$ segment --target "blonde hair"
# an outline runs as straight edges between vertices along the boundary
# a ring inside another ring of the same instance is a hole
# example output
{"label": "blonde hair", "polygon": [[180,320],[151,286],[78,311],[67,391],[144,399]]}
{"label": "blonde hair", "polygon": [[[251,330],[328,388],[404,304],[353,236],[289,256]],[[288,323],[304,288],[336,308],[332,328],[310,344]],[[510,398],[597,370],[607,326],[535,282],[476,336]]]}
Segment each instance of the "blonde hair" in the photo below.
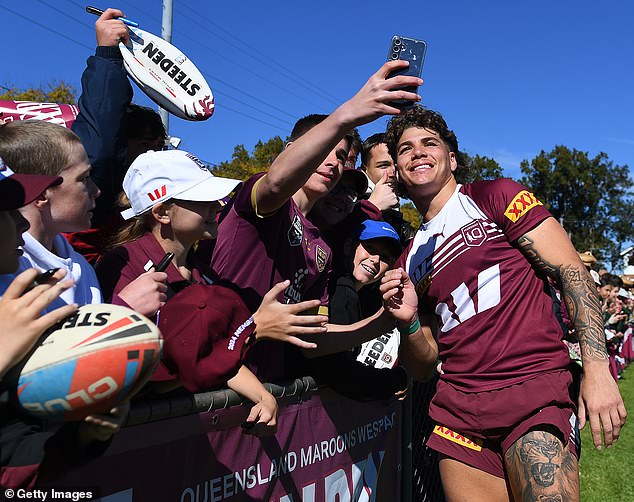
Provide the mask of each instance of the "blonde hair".
{"label": "blonde hair", "polygon": [[[144,234],[151,231],[154,226],[154,221],[150,210],[147,212],[135,217],[129,221],[113,236],[112,241],[108,246],[110,250],[141,238]],[[122,211],[123,210],[131,207],[130,202],[125,192],[121,192],[116,203]],[[162,204],[167,205],[173,204],[172,200],[162,202]]]}
{"label": "blonde hair", "polygon": [[23,121],[12,121],[0,126],[0,156],[16,173],[25,174],[54,175],[59,176],[69,165],[71,161],[71,147],[75,144],[81,144],[80,138],[70,130],[60,125],[40,120],[31,119]]}

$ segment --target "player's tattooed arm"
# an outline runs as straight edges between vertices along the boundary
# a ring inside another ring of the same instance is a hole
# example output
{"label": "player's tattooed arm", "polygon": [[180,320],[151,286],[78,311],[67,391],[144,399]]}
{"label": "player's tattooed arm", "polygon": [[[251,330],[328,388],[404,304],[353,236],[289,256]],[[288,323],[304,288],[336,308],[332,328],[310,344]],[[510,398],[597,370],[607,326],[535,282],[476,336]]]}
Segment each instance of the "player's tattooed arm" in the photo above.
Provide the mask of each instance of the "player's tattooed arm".
{"label": "player's tattooed arm", "polygon": [[610,374],[599,297],[596,287],[564,230],[552,216],[518,239],[516,244],[539,273],[546,274],[560,286],[571,318],[576,328],[582,352],[583,371],[578,408],[579,425],[581,429],[589,421],[594,445],[598,448],[604,444],[608,447],[619,438],[621,428],[625,423],[627,412],[615,381]]}
{"label": "player's tattooed arm", "polygon": [[[551,278],[561,289],[568,312],[577,332],[582,352],[585,358],[597,360],[607,360],[608,356],[605,344],[600,301],[593,279],[587,272],[584,265],[578,260],[571,260],[561,261],[555,253],[552,258],[542,251],[544,247],[536,243],[530,231],[518,239],[517,244],[519,248],[537,271]],[[551,255],[553,249],[559,249],[556,245],[551,243],[547,248]]]}

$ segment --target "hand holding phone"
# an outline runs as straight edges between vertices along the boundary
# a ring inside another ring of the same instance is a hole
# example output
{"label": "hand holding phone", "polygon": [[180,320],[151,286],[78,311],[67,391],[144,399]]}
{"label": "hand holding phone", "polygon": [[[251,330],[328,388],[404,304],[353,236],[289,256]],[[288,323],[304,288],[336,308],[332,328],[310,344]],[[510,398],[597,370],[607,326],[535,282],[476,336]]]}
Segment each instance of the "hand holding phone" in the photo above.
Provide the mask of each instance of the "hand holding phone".
{"label": "hand holding phone", "polygon": [[[395,35],[392,39],[387,58],[388,61],[397,60],[405,60],[409,62],[409,67],[392,72],[388,77],[389,78],[400,75],[414,76],[420,78],[426,53],[427,43],[421,40]],[[395,100],[389,103],[396,108],[405,109],[413,106],[412,101],[400,100]],[[392,90],[403,90],[416,93],[418,87],[398,87]]]}

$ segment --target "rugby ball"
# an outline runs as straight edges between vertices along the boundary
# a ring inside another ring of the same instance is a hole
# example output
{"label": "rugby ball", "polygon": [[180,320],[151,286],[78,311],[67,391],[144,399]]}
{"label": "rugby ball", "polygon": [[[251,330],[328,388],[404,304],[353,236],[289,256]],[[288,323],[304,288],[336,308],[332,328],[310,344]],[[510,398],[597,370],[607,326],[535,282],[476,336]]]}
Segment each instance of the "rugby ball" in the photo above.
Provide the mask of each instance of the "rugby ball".
{"label": "rugby ball", "polygon": [[75,314],[66,318],[46,333],[35,348],[16,369],[17,375],[17,405],[28,414],[51,421],[79,420],[91,414],[106,413],[117,403],[133,396],[149,379],[159,361],[163,342],[159,330],[150,320],[128,308],[109,304],[92,304],[81,306]]}
{"label": "rugby ball", "polygon": [[120,41],[119,46],[124,62],[124,67],[134,82],[156,103],[177,117],[193,121],[207,120],[214,112],[214,100],[211,90],[204,78],[194,64],[176,47],[159,37],[138,28],[128,27],[130,37],[126,45]]}

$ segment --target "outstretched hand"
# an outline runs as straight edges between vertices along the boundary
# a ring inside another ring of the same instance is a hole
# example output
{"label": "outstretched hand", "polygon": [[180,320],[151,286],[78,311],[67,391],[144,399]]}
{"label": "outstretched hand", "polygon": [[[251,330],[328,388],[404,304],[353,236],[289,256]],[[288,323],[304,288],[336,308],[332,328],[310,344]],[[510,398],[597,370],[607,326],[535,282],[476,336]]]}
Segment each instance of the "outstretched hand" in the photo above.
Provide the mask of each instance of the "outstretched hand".
{"label": "outstretched hand", "polygon": [[408,326],[418,317],[418,298],[413,284],[407,273],[401,268],[389,270],[382,279],[380,289],[383,296],[384,308],[401,326]]}
{"label": "outstretched hand", "polygon": [[76,311],[78,307],[76,304],[66,305],[41,315],[42,311],[58,298],[61,293],[74,285],[74,281],[70,280],[59,282],[67,272],[59,269],[46,283],[40,284],[25,292],[33,283],[39,274],[37,269],[28,269],[15,277],[0,300],[0,361],[0,377],[4,375],[7,370],[19,362],[29,351],[45,331]]}
{"label": "outstretched hand", "polygon": [[402,111],[390,104],[395,100],[404,100],[415,103],[421,100],[420,96],[416,93],[403,90],[392,90],[398,87],[417,87],[423,84],[423,80],[417,77],[401,75],[387,78],[393,71],[409,67],[409,62],[401,60],[387,61],[366,83],[355,96],[340,106],[334,113],[341,114],[343,121],[351,127],[362,125],[372,121],[384,115],[399,115]]}
{"label": "outstretched hand", "polygon": [[293,304],[282,304],[277,299],[290,284],[289,280],[275,285],[264,297],[257,311],[252,315],[256,326],[254,335],[256,341],[264,339],[287,342],[305,349],[315,349],[317,344],[304,341],[299,337],[303,335],[314,335],[327,331],[325,325],[328,321],[328,317],[324,315],[301,315],[301,313],[320,306],[320,300],[311,300]]}

